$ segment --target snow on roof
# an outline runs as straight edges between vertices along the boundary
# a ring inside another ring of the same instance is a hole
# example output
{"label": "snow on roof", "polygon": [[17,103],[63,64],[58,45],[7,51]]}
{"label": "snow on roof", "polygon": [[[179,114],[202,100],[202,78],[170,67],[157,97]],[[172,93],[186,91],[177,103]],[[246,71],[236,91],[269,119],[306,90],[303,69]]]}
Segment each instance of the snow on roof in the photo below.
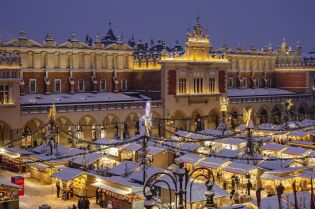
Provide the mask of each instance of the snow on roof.
{"label": "snow on roof", "polygon": [[41,163],[31,163],[30,166],[33,167],[34,167],[40,170],[46,170],[44,169],[49,168],[49,166]]}
{"label": "snow on roof", "polygon": [[135,143],[132,143],[127,145],[122,147],[122,150],[135,151],[137,151],[141,149],[143,147],[139,144]]}
{"label": "snow on roof", "polygon": [[238,145],[246,143],[247,142],[243,139],[237,138],[227,138],[221,141],[222,144],[225,144]]}
{"label": "snow on roof", "polygon": [[[119,176],[113,176],[111,177],[100,177],[104,180],[108,182],[111,182],[122,185],[123,186],[134,189],[141,189],[142,191],[143,185],[135,183],[130,181],[130,179],[121,177]],[[115,188],[117,188],[116,186]]]}
{"label": "snow on roof", "polygon": [[125,102],[140,101],[144,101],[146,100],[142,98],[124,94],[123,93],[105,92],[100,92],[98,93],[82,93],[68,94],[64,93],[54,94],[26,94],[20,97],[20,102],[22,106],[33,105],[49,105],[53,104],[53,103],[57,105],[60,104],[77,104],[84,103],[82,104],[89,103],[102,103],[107,102],[105,103],[118,102]]}
{"label": "snow on roof", "polygon": [[273,130],[274,126],[274,124],[268,123],[263,123],[259,125],[258,126],[259,129]]}
{"label": "snow on roof", "polygon": [[68,181],[73,179],[81,175],[87,173],[81,170],[67,167],[66,167],[60,171],[56,173],[52,174],[52,177],[54,177],[64,181]]}
{"label": "snow on roof", "polygon": [[292,132],[287,134],[287,136],[292,137],[304,137],[308,135],[308,133],[302,130],[295,130],[297,131],[292,131]]}
{"label": "snow on roof", "polygon": [[[197,133],[202,134],[209,135],[220,136],[222,135],[222,131],[217,129],[206,129],[201,131],[200,131]],[[224,132],[224,136],[233,134],[233,131],[231,130],[227,130]]]}
{"label": "snow on roof", "polygon": [[180,130],[178,131],[174,134],[180,137],[185,137],[197,140],[205,140],[209,138],[210,137],[199,134],[186,131]]}
{"label": "snow on roof", "polygon": [[86,152],[85,150],[77,148],[72,148],[70,149],[66,152],[61,155],[63,157],[68,157],[70,158],[76,155],[82,154],[82,153]]}
{"label": "snow on roof", "polygon": [[[265,161],[264,161],[258,164],[258,166],[266,170],[273,170],[281,168],[285,168],[289,166],[293,161],[291,160],[285,160],[273,161],[267,160]],[[280,159],[280,158],[272,156],[268,157],[268,159]]]}
{"label": "snow on roof", "polygon": [[102,158],[103,156],[102,154],[98,153],[88,153],[90,154],[83,155],[73,160],[72,162],[79,165],[88,165],[92,164],[96,161]]}
{"label": "snow on roof", "polygon": [[21,187],[17,185],[7,181],[1,180],[0,181],[0,185],[2,185],[10,187],[19,188],[17,189],[21,188]]}
{"label": "snow on roof", "polygon": [[196,164],[196,165],[204,167],[217,168],[230,161],[222,159],[221,159],[213,157],[207,157],[203,159]]}
{"label": "snow on roof", "polygon": [[307,156],[314,157],[315,159],[315,151],[313,151],[308,154],[307,155]]}
{"label": "snow on roof", "polygon": [[309,149],[298,147],[288,146],[290,147],[288,147],[283,151],[282,152],[283,154],[298,155],[303,155],[310,151]]}
{"label": "snow on roof", "polygon": [[122,162],[118,165],[109,170],[109,173],[114,174],[112,175],[122,176],[126,174],[128,175],[133,172],[138,168],[141,166],[137,163],[130,161],[124,161]]}
{"label": "snow on roof", "polygon": [[[49,146],[45,144],[41,145],[35,148],[33,148],[33,152],[40,154],[44,154],[45,153],[50,154],[50,146]],[[59,144],[58,143],[57,148],[58,154],[60,154],[60,155],[68,151],[70,148]],[[55,151],[57,149],[52,149]],[[53,153],[56,154],[57,154],[57,153]]]}
{"label": "snow on roof", "polygon": [[[143,182],[143,172],[142,168],[139,168],[129,176],[130,179],[135,181],[142,182]],[[163,169],[151,166],[146,169],[146,177],[148,178],[153,175],[159,172],[164,172],[164,170]]]}
{"label": "snow on roof", "polygon": [[311,179],[315,179],[315,171],[313,171],[305,170],[304,172],[299,175],[299,177],[310,179],[313,178]]}
{"label": "snow on roof", "polygon": [[226,171],[234,173],[245,174],[252,170],[256,168],[257,167],[246,164],[234,162],[232,162],[222,169],[224,171]]}
{"label": "snow on roof", "polygon": [[176,157],[176,161],[181,161],[185,163],[189,163],[194,164],[200,160],[201,159],[203,158],[197,154],[192,154],[188,153],[186,154],[185,154],[177,158]]}
{"label": "snow on roof", "polygon": [[11,152],[20,154],[21,155],[32,155],[35,153],[26,150],[14,147],[9,147],[4,149],[6,149],[6,150]]}
{"label": "snow on roof", "polygon": [[96,140],[93,142],[93,143],[101,145],[106,145],[114,143],[121,142],[120,140],[105,138],[101,138]]}
{"label": "snow on roof", "polygon": [[148,146],[147,150],[149,155],[153,155],[158,154],[167,150],[164,149],[159,147],[152,146]]}
{"label": "snow on roof", "polygon": [[276,88],[245,88],[241,89],[237,88],[231,88],[233,89],[228,89],[227,92],[228,97],[238,97],[257,96],[264,96],[281,95],[293,95],[296,93],[285,90]]}
{"label": "snow on roof", "polygon": [[287,147],[284,145],[273,143],[268,143],[264,145],[260,148],[263,150],[278,151],[282,150],[283,149]]}
{"label": "snow on roof", "polygon": [[303,124],[305,125],[303,126],[308,126],[315,125],[315,120],[308,119],[304,119],[304,120],[300,122]]}
{"label": "snow on roof", "polygon": [[200,145],[195,143],[183,143],[179,145],[179,149],[191,151],[194,151],[200,147]]}
{"label": "snow on roof", "polygon": [[236,150],[227,149],[224,149],[220,150],[220,151],[216,153],[217,158],[218,157],[222,156],[223,157],[238,157],[240,154],[240,152]]}

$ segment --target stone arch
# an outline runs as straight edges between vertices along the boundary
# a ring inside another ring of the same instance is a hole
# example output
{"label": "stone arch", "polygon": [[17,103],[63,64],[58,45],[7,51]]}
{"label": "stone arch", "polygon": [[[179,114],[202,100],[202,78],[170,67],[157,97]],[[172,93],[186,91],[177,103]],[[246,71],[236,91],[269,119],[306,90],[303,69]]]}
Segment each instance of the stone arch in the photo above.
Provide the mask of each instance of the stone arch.
{"label": "stone arch", "polygon": [[274,124],[280,124],[281,122],[281,113],[282,109],[281,105],[278,104],[274,106],[271,112],[271,115],[272,121],[270,121]]}
{"label": "stone arch", "polygon": [[204,129],[204,118],[201,116],[204,116],[204,114],[202,110],[198,109],[197,109],[193,111],[191,115],[192,119],[190,121],[190,131],[195,132],[200,131]]}
{"label": "stone arch", "polygon": [[307,104],[304,103],[300,104],[300,105],[297,111],[298,119],[299,120],[303,120],[307,118],[308,118],[308,108]]}
{"label": "stone arch", "polygon": [[20,143],[22,147],[30,147],[35,146],[35,148],[38,144],[43,142],[44,134],[44,130],[39,130],[44,124],[45,123],[41,120],[37,118],[33,118],[29,120],[28,120],[23,127],[22,133],[22,137],[25,136],[21,141]]}
{"label": "stone arch", "polygon": [[172,117],[174,120],[175,118],[173,126],[178,130],[187,130],[187,123],[185,119],[186,117],[187,119],[187,116],[185,112],[181,110],[176,110],[178,111],[175,111]]}
{"label": "stone arch", "polygon": [[160,122],[156,120],[154,120],[160,118],[160,114],[158,112],[152,111],[152,120],[153,118],[152,123],[152,136],[160,136],[160,133],[161,131],[159,126],[163,124],[161,124],[162,122],[162,121]]}
{"label": "stone arch", "polygon": [[240,113],[239,109],[235,107],[231,107],[230,109],[230,113],[229,117],[231,122],[231,127],[232,129],[238,126],[239,126],[239,121]]}
{"label": "stone arch", "polygon": [[118,117],[117,116],[112,114],[108,114],[103,120],[102,122],[103,130],[102,129],[103,134],[100,134],[103,136],[107,138],[118,138],[119,136],[119,122],[120,122]]}
{"label": "stone arch", "polygon": [[217,128],[219,124],[219,110],[218,108],[214,108],[209,112],[208,121],[208,128],[211,129]]}
{"label": "stone arch", "polygon": [[12,129],[9,124],[1,120],[0,121],[0,145],[3,145],[9,142],[10,142],[11,138],[11,135]]}
{"label": "stone arch", "polygon": [[68,134],[72,135],[73,133],[72,127],[73,123],[72,122],[69,118],[62,116],[56,119],[58,129],[62,131],[59,131],[58,134],[58,139],[59,143],[64,145],[70,143],[72,141],[70,136],[64,133],[64,132],[68,132]]}
{"label": "stone arch", "polygon": [[88,141],[95,140],[97,137],[97,133],[96,135],[98,125],[96,119],[89,115],[84,115],[86,116],[81,117],[78,124],[77,129],[77,137],[80,139]]}
{"label": "stone arch", "polygon": [[268,123],[268,108],[264,105],[260,107],[256,114],[256,124]]}
{"label": "stone arch", "polygon": [[127,136],[134,136],[138,133],[139,129],[139,115],[133,112],[126,117],[125,122],[123,133],[124,139]]}

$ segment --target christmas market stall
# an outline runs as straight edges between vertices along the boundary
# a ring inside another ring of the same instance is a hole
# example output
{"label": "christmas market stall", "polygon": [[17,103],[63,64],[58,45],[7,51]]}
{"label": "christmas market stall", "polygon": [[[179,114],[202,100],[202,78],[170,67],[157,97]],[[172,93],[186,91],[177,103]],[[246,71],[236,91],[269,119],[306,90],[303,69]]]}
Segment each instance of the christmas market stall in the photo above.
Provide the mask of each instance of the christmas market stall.
{"label": "christmas market stall", "polygon": [[265,171],[274,170],[284,168],[288,168],[293,162],[293,160],[283,160],[280,158],[272,156],[271,156],[267,158],[263,161],[256,165]]}
{"label": "christmas market stall", "polygon": [[3,168],[14,172],[25,172],[28,170],[26,165],[20,164],[28,160],[28,156],[33,155],[34,153],[21,149],[13,147],[10,148],[0,148],[0,163],[2,163]]}
{"label": "christmas market stall", "polygon": [[74,195],[77,196],[82,197],[84,196],[91,197],[95,196],[95,189],[96,188],[88,186],[93,182],[94,178],[94,177],[89,175],[89,174],[84,171],[77,169],[66,167],[62,169],[59,172],[52,174],[54,186],[54,192],[56,192],[57,196],[61,197],[65,199],[68,199]]}
{"label": "christmas market stall", "polygon": [[[299,147],[288,146],[288,147],[281,152],[281,158],[297,158],[306,156],[312,152],[312,150]],[[294,166],[304,166],[306,164],[306,160],[304,159],[297,159],[295,160],[294,161]],[[292,164],[291,166],[293,166]]]}
{"label": "christmas market stall", "polygon": [[244,139],[236,138],[227,138],[220,141],[221,149],[239,150],[243,149],[246,145],[246,141]]}
{"label": "christmas market stall", "polygon": [[120,153],[120,161],[128,160],[131,161],[137,162],[138,160],[138,151],[140,151],[142,147],[140,144],[134,143],[132,143],[121,147],[119,151]]}
{"label": "christmas market stall", "polygon": [[222,180],[222,173],[221,169],[226,166],[230,163],[230,161],[223,159],[216,158],[212,157],[207,157],[202,159],[196,163],[195,164],[195,169],[200,168],[198,167],[206,168],[210,169],[214,175],[216,179],[217,182],[221,182]]}
{"label": "christmas market stall", "polygon": [[124,161],[122,162],[108,171],[108,174],[112,176],[117,176],[126,177],[130,175],[133,172],[140,167],[140,164],[137,163],[132,161]]}
{"label": "christmas market stall", "polygon": [[71,161],[70,163],[72,168],[79,168],[83,170],[89,170],[94,171],[108,167],[110,168],[118,163],[117,161],[106,156],[100,153],[94,153],[88,153],[80,156],[72,160]]}
{"label": "christmas market stall", "polygon": [[[151,146],[148,146],[147,148],[148,154],[147,152],[147,156],[150,160],[150,163],[152,166],[160,168],[165,169],[174,162],[175,154],[163,148]],[[138,163],[142,160],[140,159],[139,158]]]}
{"label": "christmas market stall", "polygon": [[6,181],[0,180],[0,208],[7,209],[19,209],[19,192],[20,186],[17,185]]}
{"label": "christmas market stall", "polygon": [[183,162],[186,169],[191,170],[195,169],[195,164],[199,162],[202,158],[201,156],[197,154],[192,154],[189,153],[185,154],[175,159],[176,162]]}
{"label": "christmas market stall", "polygon": [[293,131],[289,133],[285,136],[287,136],[287,141],[298,140],[305,141],[309,141],[310,139],[310,134],[308,132],[301,130],[295,130],[297,131]]}
{"label": "christmas market stall", "polygon": [[261,151],[263,155],[268,156],[274,156],[279,157],[281,156],[281,152],[286,149],[287,146],[275,143],[268,143],[266,144],[261,147]]}
{"label": "christmas market stall", "polygon": [[276,187],[281,184],[283,185],[285,193],[286,192],[291,192],[292,190],[292,185],[294,181],[295,181],[297,185],[300,185],[302,181],[299,177],[299,175],[306,171],[311,171],[314,169],[311,167],[294,167],[290,168],[286,168],[268,171],[265,171],[260,177],[262,188],[264,188],[267,193],[267,194],[271,195],[276,194]]}
{"label": "christmas market stall", "polygon": [[99,204],[101,208],[105,208],[128,209],[143,209],[144,202],[143,191],[143,186],[139,184],[131,182],[126,178],[124,178],[117,176],[110,177],[100,177],[95,180],[97,181],[91,185],[98,189],[97,195],[98,195],[97,199],[97,203]]}
{"label": "christmas market stall", "polygon": [[94,144],[96,144],[97,149],[104,149],[104,151],[100,151],[104,154],[111,157],[111,159],[113,159],[117,161],[119,160],[119,147],[108,147],[109,144],[114,144],[122,141],[120,141],[120,140],[104,138],[100,138],[102,139],[96,139],[98,140],[94,141]]}

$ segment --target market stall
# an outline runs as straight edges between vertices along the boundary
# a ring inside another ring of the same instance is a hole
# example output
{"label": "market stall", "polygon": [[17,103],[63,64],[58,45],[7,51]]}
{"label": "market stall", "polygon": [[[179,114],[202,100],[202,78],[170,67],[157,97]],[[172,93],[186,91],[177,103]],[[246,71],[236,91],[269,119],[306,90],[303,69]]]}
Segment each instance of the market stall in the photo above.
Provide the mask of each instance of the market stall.
{"label": "market stall", "polygon": [[[281,152],[281,158],[292,158],[303,157],[311,153],[312,151],[312,150],[304,148],[298,147],[289,146]],[[293,162],[295,162],[295,166],[304,166],[304,164],[306,164],[305,160],[300,159]]]}
{"label": "market stall", "polygon": [[144,199],[143,194],[143,187],[142,185],[130,182],[128,179],[117,176],[111,177],[101,177],[97,179],[95,183],[92,184],[92,186],[99,188],[100,193],[99,196],[99,204],[101,208],[131,209],[129,208],[137,209],[143,209],[143,204]]}
{"label": "market stall", "polygon": [[107,157],[99,153],[93,152],[95,153],[89,153],[81,155],[78,157],[70,161],[70,163],[71,167],[75,168],[79,168],[83,170],[98,170],[98,169],[106,167],[105,162],[106,164],[105,158]]}
{"label": "market stall", "polygon": [[274,156],[279,157],[281,156],[281,152],[286,149],[287,146],[279,144],[273,143],[268,143],[266,144],[261,147],[261,151],[263,155],[270,156]]}
{"label": "market stall", "polygon": [[0,180],[0,208],[7,209],[19,209],[19,198],[18,191],[19,193],[20,186],[17,185],[6,181]]}
{"label": "market stall", "polygon": [[214,175],[216,179],[216,181],[221,182],[222,180],[222,174],[221,169],[226,166],[230,163],[230,161],[222,159],[211,157],[207,157],[202,159],[196,163],[195,164],[195,169],[200,168],[198,167],[206,168],[210,169]]}
{"label": "market stall", "polygon": [[140,144],[135,143],[132,143],[121,147],[119,151],[120,153],[120,161],[128,160],[136,162],[138,161],[138,150],[139,152],[142,147]]}
{"label": "market stall", "polygon": [[221,141],[220,140],[221,148],[222,149],[239,150],[243,149],[246,145],[246,141],[244,139],[236,138],[227,138],[225,139]]}
{"label": "market stall", "polygon": [[[152,166],[160,168],[165,169],[174,162],[175,154],[163,148],[151,146],[148,146],[147,151],[148,151],[147,155],[150,160],[150,163]],[[138,163],[142,160],[140,159],[139,159]]]}
{"label": "market stall", "polygon": [[119,176],[126,177],[128,176],[138,168],[140,167],[140,164],[130,161],[124,161],[122,162],[108,171],[108,174],[112,176]]}
{"label": "market stall", "polygon": [[28,170],[26,165],[21,164],[22,162],[27,161],[28,157],[34,153],[21,149],[13,147],[9,148],[1,148],[0,151],[0,161],[5,169],[15,172],[25,172]]}
{"label": "market stall", "polygon": [[195,165],[197,163],[201,160],[202,160],[202,157],[201,156],[197,154],[192,154],[189,153],[185,154],[175,159],[176,162],[180,162],[184,163],[185,168],[189,170],[194,170],[196,168]]}

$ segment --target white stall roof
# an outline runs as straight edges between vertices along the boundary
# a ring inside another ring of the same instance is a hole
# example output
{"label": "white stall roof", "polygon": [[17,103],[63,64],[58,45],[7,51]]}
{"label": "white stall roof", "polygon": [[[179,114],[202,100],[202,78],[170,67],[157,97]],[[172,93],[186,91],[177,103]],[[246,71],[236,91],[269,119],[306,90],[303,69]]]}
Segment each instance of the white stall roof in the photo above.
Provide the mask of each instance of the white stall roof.
{"label": "white stall roof", "polygon": [[240,151],[228,149],[223,149],[218,152],[216,154],[217,157],[224,157],[222,158],[229,157],[237,157],[241,154]]}
{"label": "white stall roof", "polygon": [[143,147],[139,144],[135,143],[132,143],[127,145],[122,147],[122,150],[135,151],[137,151],[141,149]]}
{"label": "white stall roof", "polygon": [[232,163],[228,165],[221,170],[226,171],[234,173],[245,174],[252,170],[256,168],[257,167],[246,164],[234,162],[232,162]]}
{"label": "white stall roof", "polygon": [[189,163],[194,164],[200,160],[201,159],[203,158],[201,156],[197,154],[192,154],[188,153],[186,154],[185,154],[177,158],[176,157],[176,161],[181,161],[185,163]]}
{"label": "white stall roof", "polygon": [[295,130],[297,131],[293,131],[287,134],[287,136],[292,137],[305,137],[309,134],[307,132],[300,130]]}
{"label": "white stall roof", "polygon": [[[200,134],[210,135],[217,136],[221,136],[222,134],[222,130],[214,129],[207,129],[197,132]],[[227,130],[224,132],[224,136],[233,134],[233,131],[229,130]]]}
{"label": "white stall roof", "polygon": [[7,181],[1,180],[0,181],[0,185],[2,185],[10,187],[19,188],[17,189],[21,188],[21,187],[17,185]]}
{"label": "white stall roof", "polygon": [[90,154],[83,155],[73,160],[72,162],[79,165],[89,165],[102,158],[103,156],[102,154],[98,153],[88,153]]}
{"label": "white stall roof", "polygon": [[115,143],[120,142],[121,142],[120,140],[105,138],[101,138],[96,140],[92,143],[95,143],[101,145],[106,145]]}
{"label": "white stall roof", "polygon": [[247,142],[243,139],[237,138],[227,138],[221,141],[222,144],[239,145],[243,143],[245,143]]}
{"label": "white stall roof", "polygon": [[222,159],[221,159],[213,157],[207,157],[203,159],[196,164],[196,165],[204,167],[217,168],[230,161]]}
{"label": "white stall roof", "polygon": [[17,153],[23,155],[32,155],[35,153],[26,150],[14,147],[9,147],[4,149],[7,150],[11,152]]}
{"label": "white stall roof", "polygon": [[122,176],[126,174],[127,173],[128,175],[135,171],[136,169],[140,167],[141,166],[137,163],[130,161],[123,161],[123,162],[116,166],[111,169],[110,169],[109,173],[113,174],[114,175]]}
{"label": "white stall roof", "polygon": [[87,172],[85,172],[81,170],[67,167],[65,168],[60,171],[56,173],[52,174],[52,177],[54,177],[61,180],[66,181],[68,181],[73,179],[77,177],[86,173]]}
{"label": "white stall roof", "polygon": [[274,160],[276,161],[271,160],[267,160],[262,162],[258,164],[258,166],[266,170],[273,170],[281,168],[285,168],[289,166],[293,161],[291,160],[280,160],[281,159],[280,158],[272,156],[271,156],[267,158],[270,159],[279,159],[279,160]]}
{"label": "white stall roof", "polygon": [[283,154],[298,155],[303,155],[309,153],[307,152],[312,152],[308,149],[299,147],[288,146],[290,147],[288,147],[283,151],[282,152]]}
{"label": "white stall roof", "polygon": [[[135,181],[142,182],[143,180],[143,172],[142,168],[139,168],[129,176],[130,179]],[[159,172],[163,172],[164,170],[160,168],[149,166],[146,170],[146,177],[148,178],[153,175]]]}
{"label": "white stall roof", "polygon": [[284,145],[273,143],[268,143],[264,145],[260,148],[263,150],[278,151],[279,151],[286,148],[286,146]]}
{"label": "white stall roof", "polygon": [[179,149],[181,149],[185,151],[187,150],[188,151],[194,151],[200,147],[200,145],[195,143],[182,143],[179,145]]}
{"label": "white stall roof", "polygon": [[[49,146],[45,144],[41,145],[33,149],[33,153],[34,152],[39,154],[50,153],[50,146]],[[58,144],[57,147],[57,149],[59,155],[60,155],[68,151],[71,148]],[[52,149],[55,151],[56,149]],[[57,154],[57,153],[53,153],[56,154]]]}
{"label": "white stall roof", "polygon": [[165,151],[167,150],[159,147],[149,146],[148,145],[148,149],[146,150],[148,150],[148,154],[151,155],[159,154],[160,153]]}

